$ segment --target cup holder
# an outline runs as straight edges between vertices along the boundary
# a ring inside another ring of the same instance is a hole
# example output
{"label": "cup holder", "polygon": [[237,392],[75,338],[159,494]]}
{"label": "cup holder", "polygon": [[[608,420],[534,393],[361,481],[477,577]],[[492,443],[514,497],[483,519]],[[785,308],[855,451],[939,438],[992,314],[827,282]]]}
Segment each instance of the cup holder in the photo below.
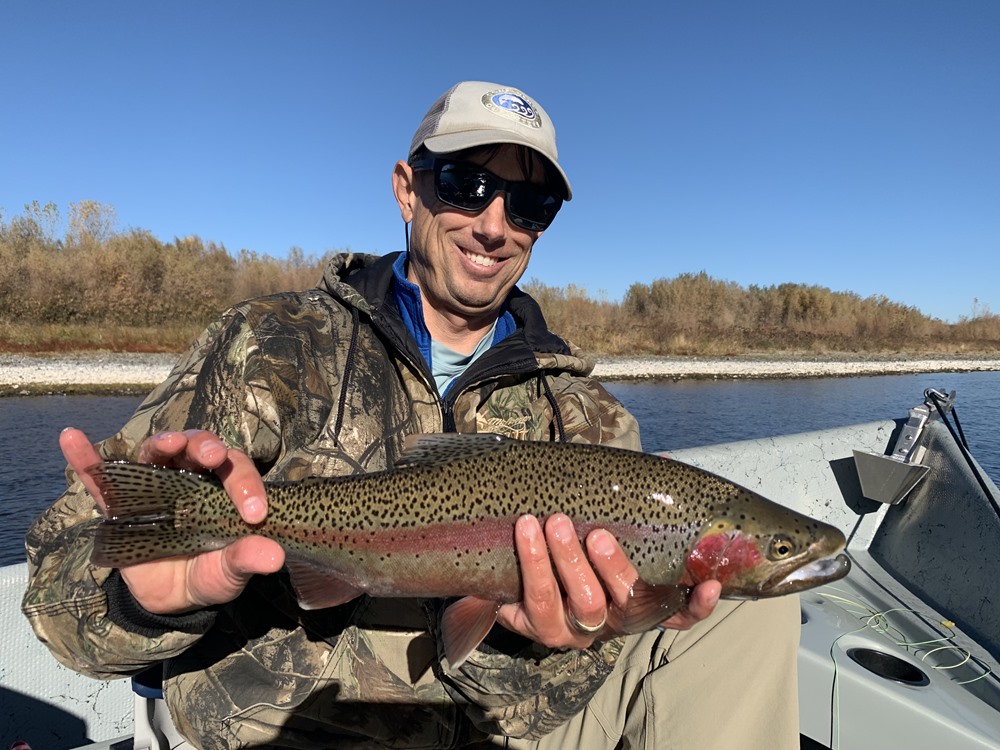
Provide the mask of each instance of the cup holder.
{"label": "cup holder", "polygon": [[868,648],[853,648],[846,651],[847,655],[855,662],[869,671],[883,678],[911,686],[919,687],[929,685],[929,679],[923,671],[909,662],[888,653]]}

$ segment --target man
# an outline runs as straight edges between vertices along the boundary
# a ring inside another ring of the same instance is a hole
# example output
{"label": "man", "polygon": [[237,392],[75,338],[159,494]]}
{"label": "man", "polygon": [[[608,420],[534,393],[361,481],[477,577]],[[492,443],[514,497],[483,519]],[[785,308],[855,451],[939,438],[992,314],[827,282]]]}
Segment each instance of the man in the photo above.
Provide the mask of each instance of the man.
{"label": "man", "polygon": [[[794,662],[797,609],[793,599],[742,608],[724,602],[712,618],[688,631],[716,608],[719,584],[708,582],[695,589],[689,609],[664,624],[672,630],[622,638],[608,625],[610,608],[626,606],[636,573],[609,532],[596,530],[581,545],[567,516],[519,519],[513,533],[523,579],[523,601],[502,606],[495,629],[455,672],[443,671],[437,641],[441,602],[361,599],[317,612],[299,609],[282,568],[285,554],[277,543],[253,536],[211,553],[111,570],[90,565],[90,530],[99,517],[100,492],[83,470],[103,456],[216,471],[246,522],[263,520],[268,506],[261,478],[291,480],[380,470],[394,465],[408,434],[447,431],[500,433],[532,440],[572,440],[640,449],[636,421],[588,374],[591,366],[575,348],[548,331],[536,303],[515,288],[535,243],[573,193],[558,160],[554,130],[544,110],[518,89],[464,81],[434,103],[415,134],[407,160],[396,163],[391,181],[402,218],[411,229],[406,253],[387,256],[334,256],[318,289],[248,301],[227,312],[207,330],[119,433],[96,448],[78,431],[68,429],[59,440],[77,480],[27,535],[31,577],[23,610],[59,660],[94,677],[114,677],[155,667],[173,723],[190,745],[205,748],[445,747],[482,744],[606,747],[642,745],[661,747],[797,747]],[[721,732],[715,717],[691,715],[692,707],[718,705],[712,691],[743,725]],[[767,631],[772,649],[742,649],[742,629]],[[750,708],[727,706],[731,691]]]}

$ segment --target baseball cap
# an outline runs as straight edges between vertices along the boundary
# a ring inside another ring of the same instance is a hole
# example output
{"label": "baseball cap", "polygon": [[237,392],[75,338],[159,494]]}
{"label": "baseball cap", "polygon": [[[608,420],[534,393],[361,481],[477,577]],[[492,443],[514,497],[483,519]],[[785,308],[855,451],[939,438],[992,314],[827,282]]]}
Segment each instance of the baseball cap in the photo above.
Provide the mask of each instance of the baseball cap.
{"label": "baseball cap", "polygon": [[561,177],[565,191],[565,200],[571,200],[572,192],[568,178],[558,162],[555,128],[544,109],[526,94],[518,89],[493,83],[478,81],[465,81],[457,84],[442,95],[426,113],[412,140],[409,152],[410,158],[422,145],[432,153],[444,154],[480,146],[509,143],[523,145],[536,151],[550,163]]}

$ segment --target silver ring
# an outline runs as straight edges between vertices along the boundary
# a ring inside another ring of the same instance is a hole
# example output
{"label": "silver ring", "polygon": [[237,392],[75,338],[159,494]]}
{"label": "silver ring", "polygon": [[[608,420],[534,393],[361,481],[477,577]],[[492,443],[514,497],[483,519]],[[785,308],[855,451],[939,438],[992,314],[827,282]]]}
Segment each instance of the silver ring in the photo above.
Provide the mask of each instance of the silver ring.
{"label": "silver ring", "polygon": [[582,624],[570,609],[567,613],[571,626],[583,634],[592,635],[603,631],[607,623],[607,619],[606,612],[598,624],[593,626]]}

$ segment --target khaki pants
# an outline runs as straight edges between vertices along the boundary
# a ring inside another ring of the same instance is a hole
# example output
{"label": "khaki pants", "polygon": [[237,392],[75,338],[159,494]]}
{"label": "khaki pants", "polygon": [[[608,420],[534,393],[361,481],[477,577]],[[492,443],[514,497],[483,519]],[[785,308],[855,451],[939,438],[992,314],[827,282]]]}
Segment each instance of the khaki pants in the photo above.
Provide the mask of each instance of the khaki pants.
{"label": "khaki pants", "polygon": [[[799,750],[799,728],[797,678],[797,653],[801,613],[797,595],[754,602],[721,601],[710,618],[687,631],[653,631],[629,637],[613,673],[584,710],[538,742],[495,737],[492,746],[544,750]],[[147,719],[156,730],[145,729],[157,738],[135,746],[157,750],[196,750],[177,735],[160,700],[157,713]],[[137,741],[151,702],[141,707],[137,698]]]}
{"label": "khaki pants", "polygon": [[721,601],[712,617],[688,631],[654,631],[630,637],[612,675],[582,712],[538,742],[496,738],[494,743],[512,748],[603,750],[621,747],[625,750],[799,750],[797,675],[797,652],[801,614],[797,595],[780,598],[750,602]]}

